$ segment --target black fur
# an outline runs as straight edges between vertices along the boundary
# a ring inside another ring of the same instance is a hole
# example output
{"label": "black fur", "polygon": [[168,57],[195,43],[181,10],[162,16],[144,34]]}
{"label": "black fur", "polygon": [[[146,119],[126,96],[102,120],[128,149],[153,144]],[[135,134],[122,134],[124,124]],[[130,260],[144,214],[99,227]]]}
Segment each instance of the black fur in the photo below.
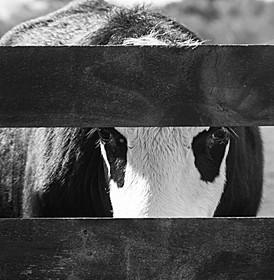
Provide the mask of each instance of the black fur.
{"label": "black fur", "polygon": [[215,212],[215,216],[219,217],[224,216],[256,216],[258,210],[260,205],[262,195],[263,173],[263,150],[260,132],[257,127],[239,127],[234,129],[238,136],[231,139],[229,153],[227,159],[227,182],[220,202]]}
{"label": "black fur", "polygon": [[101,128],[99,131],[100,141],[104,143],[104,148],[106,152],[107,160],[109,164],[110,168],[110,179],[117,183],[118,189],[124,186],[125,169],[127,161],[127,151],[128,147],[126,138],[113,128]]}
{"label": "black fur", "polygon": [[89,33],[78,41],[79,45],[104,45],[123,44],[124,38],[138,38],[142,36],[150,34],[168,44],[175,45],[184,42],[199,42],[200,40],[195,34],[185,27],[170,19],[158,13],[149,11],[144,7],[137,7],[133,9],[118,9],[108,15],[108,19],[105,25],[94,33],[93,34]]}
{"label": "black fur", "polygon": [[201,176],[201,180],[208,182],[213,182],[219,174],[221,164],[223,160],[225,154],[225,150],[229,140],[229,132],[223,128],[210,128],[208,131],[206,130],[198,134],[193,140],[192,145],[192,149],[194,154],[195,160],[195,165],[199,171]]}
{"label": "black fur", "polygon": [[24,216],[63,217],[112,216],[112,210],[108,193],[108,186],[105,175],[104,164],[98,144],[99,138],[97,130],[93,129],[59,128],[54,129],[48,128],[43,129],[37,129],[33,137],[33,144],[30,144],[33,151],[29,152],[25,185]]}

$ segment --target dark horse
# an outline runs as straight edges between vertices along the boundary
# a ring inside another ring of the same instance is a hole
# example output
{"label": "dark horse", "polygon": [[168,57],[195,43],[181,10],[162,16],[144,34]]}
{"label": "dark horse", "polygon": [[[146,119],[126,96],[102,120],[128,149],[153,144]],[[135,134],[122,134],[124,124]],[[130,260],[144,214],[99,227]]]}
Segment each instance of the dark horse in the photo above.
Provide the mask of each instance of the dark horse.
{"label": "dark horse", "polygon": [[[97,216],[132,217],[235,216],[255,216],[261,200],[263,163],[261,138],[258,128],[240,127],[236,128],[218,127],[170,127],[124,128],[114,127],[112,128],[43,128],[31,130],[27,154],[23,196],[23,216],[28,217],[32,216],[53,217]],[[0,45],[5,46],[33,45],[52,46],[77,45],[83,46],[98,45],[155,45],[198,46],[203,42],[192,32],[182,25],[158,13],[150,11],[143,7],[128,9],[113,6],[103,1],[84,0],[72,2],[64,8],[56,12],[20,25],[13,29],[2,38]]]}

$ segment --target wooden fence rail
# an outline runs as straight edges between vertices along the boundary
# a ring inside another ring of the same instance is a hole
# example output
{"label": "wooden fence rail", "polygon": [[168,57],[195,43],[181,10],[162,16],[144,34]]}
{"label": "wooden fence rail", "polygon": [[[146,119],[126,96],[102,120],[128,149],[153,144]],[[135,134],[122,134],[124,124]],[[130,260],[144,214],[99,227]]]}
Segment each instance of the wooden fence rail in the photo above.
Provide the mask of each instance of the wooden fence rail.
{"label": "wooden fence rail", "polygon": [[0,220],[0,279],[113,279],[117,280],[134,279],[204,280],[222,280],[226,279],[237,280],[255,280],[274,279],[274,224],[272,219],[125,219],[121,220],[59,219],[36,219],[32,220]]}
{"label": "wooden fence rail", "polygon": [[240,46],[201,46],[196,48],[154,47],[131,47],[127,46],[101,47],[0,47],[0,126],[126,126],[169,126],[210,125],[214,126],[229,125],[274,125],[274,46]]}
{"label": "wooden fence rail", "polygon": [[[74,126],[190,126],[204,125],[209,126],[274,125],[274,48],[270,46],[202,46],[197,48],[141,47],[115,47],[6,47],[0,48],[0,127]],[[257,280],[274,279],[274,219],[129,219],[119,220],[97,219],[0,219],[0,280],[13,279],[66,279],[70,280],[87,279],[118,279],[221,280]]]}

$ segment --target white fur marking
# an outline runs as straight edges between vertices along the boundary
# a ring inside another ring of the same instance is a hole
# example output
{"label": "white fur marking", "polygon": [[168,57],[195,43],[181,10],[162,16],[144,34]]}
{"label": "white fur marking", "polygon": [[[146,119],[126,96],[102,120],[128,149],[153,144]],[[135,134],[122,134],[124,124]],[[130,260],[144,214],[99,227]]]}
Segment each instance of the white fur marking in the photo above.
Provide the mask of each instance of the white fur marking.
{"label": "white fur marking", "polygon": [[140,37],[138,38],[127,38],[123,41],[123,45],[129,45],[142,46],[147,45],[151,46],[156,45],[160,45],[165,46],[169,45],[169,46],[173,45],[179,47],[183,47],[194,48],[199,46],[204,42],[190,39],[180,42],[181,41],[170,42],[168,43],[158,38],[160,34],[159,34],[155,31],[151,31],[151,33]]}
{"label": "white fur marking", "polygon": [[124,187],[118,188],[116,183],[112,179],[110,182],[110,196],[113,208],[114,217],[187,217],[189,216],[208,217],[212,216],[219,202],[223,191],[226,178],[226,166],[225,162],[229,147],[227,144],[225,155],[220,168],[220,174],[212,183],[208,183],[201,180],[201,176],[194,163],[194,157],[191,145],[194,137],[199,133],[208,128],[202,127],[185,127],[181,128],[116,128],[120,133],[126,137],[128,144],[131,148],[127,153],[127,166],[126,164]]}
{"label": "white fur marking", "polygon": [[108,179],[110,176],[110,167],[107,157],[104,145],[100,140],[100,147],[101,153],[103,157],[104,161],[106,164],[108,172]]}
{"label": "white fur marking", "polygon": [[140,46],[147,45],[166,45],[168,44],[164,42],[156,38],[155,38],[151,35],[147,35],[139,38],[128,38],[124,40],[123,45],[142,45]]}

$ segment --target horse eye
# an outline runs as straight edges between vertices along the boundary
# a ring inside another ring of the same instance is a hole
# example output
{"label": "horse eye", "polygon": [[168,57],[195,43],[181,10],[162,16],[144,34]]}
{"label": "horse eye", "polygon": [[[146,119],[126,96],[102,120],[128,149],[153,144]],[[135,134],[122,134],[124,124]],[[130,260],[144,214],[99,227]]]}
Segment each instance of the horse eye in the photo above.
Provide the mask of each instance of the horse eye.
{"label": "horse eye", "polygon": [[216,129],[213,133],[212,132],[209,138],[209,147],[211,147],[216,144],[226,144],[228,142],[229,138],[229,130],[223,127],[221,128]]}
{"label": "horse eye", "polygon": [[212,140],[227,140],[229,133],[227,129],[225,128],[221,128],[216,130],[212,133],[211,137],[214,139]]}
{"label": "horse eye", "polygon": [[111,136],[111,131],[110,133],[109,129],[105,128],[100,128],[98,129],[98,133],[99,135],[101,140],[105,142],[110,140]]}

